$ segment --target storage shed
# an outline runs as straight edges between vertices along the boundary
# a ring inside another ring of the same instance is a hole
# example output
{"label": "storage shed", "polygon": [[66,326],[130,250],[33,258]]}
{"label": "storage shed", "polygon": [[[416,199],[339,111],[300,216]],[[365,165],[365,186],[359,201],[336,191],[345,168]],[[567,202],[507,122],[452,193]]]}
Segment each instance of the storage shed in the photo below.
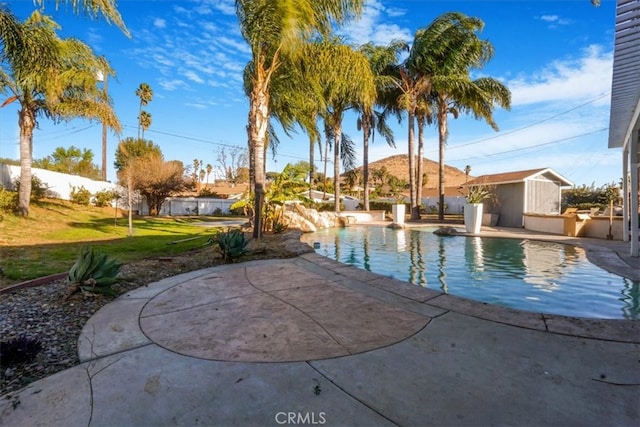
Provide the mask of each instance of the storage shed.
{"label": "storage shed", "polygon": [[560,214],[561,204],[561,195],[562,187],[573,186],[571,182],[550,168],[535,169],[479,176],[464,185],[469,186],[481,185],[494,187],[493,192],[496,198],[485,202],[485,212],[495,213],[499,214],[497,225],[507,227],[524,227],[524,213],[555,214]]}

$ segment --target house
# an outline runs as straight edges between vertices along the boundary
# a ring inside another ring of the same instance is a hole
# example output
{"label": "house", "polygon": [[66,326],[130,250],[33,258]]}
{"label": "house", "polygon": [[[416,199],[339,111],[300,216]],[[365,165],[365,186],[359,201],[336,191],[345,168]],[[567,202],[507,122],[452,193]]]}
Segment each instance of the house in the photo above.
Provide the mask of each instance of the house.
{"label": "house", "polygon": [[[335,199],[333,192],[327,193],[317,190],[310,190],[302,193],[305,197],[309,197],[314,203],[324,203],[333,204]],[[349,211],[354,211],[359,209],[360,202],[358,198],[347,195],[341,195],[340,198],[344,206],[344,210]]]}
{"label": "house", "polygon": [[544,168],[487,175],[483,175],[469,181],[466,186],[480,185],[485,186],[493,186],[495,199],[485,202],[485,212],[499,213],[497,225],[507,227],[524,227],[524,213],[545,214],[560,214],[561,204],[561,195],[562,187],[573,186],[571,182],[550,168]]}
{"label": "house", "polygon": [[631,178],[623,180],[623,224],[623,241],[630,241],[630,255],[634,257],[640,257],[639,230],[640,226],[639,211],[640,139],[640,3],[636,0],[618,0],[616,11],[610,117],[608,148],[622,148],[622,176]]}

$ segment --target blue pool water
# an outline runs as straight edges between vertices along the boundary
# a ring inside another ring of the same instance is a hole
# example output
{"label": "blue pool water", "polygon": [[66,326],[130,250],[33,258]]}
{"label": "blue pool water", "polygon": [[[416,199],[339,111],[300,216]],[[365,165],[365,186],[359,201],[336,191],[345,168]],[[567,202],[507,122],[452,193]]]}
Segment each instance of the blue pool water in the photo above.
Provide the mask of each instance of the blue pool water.
{"label": "blue pool water", "polygon": [[640,283],[610,273],[590,263],[582,249],[574,246],[530,240],[458,236],[444,237],[433,234],[434,228],[395,230],[383,227],[366,226],[329,229],[305,235],[303,240],[316,246],[316,252],[340,262],[420,286],[475,300],[529,311],[592,318],[615,318],[640,319]]}

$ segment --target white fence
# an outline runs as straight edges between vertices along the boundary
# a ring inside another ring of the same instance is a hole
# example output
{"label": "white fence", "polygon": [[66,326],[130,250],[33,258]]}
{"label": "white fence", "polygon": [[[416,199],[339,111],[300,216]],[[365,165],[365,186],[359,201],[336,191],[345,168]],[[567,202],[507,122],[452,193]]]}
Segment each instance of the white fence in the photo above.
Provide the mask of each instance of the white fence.
{"label": "white fence", "polygon": [[[230,214],[230,206],[238,200],[206,198],[183,197],[175,198],[168,198],[163,204],[159,214],[165,216],[205,215],[226,214]],[[141,214],[148,214],[148,209],[144,202]]]}
{"label": "white fence", "polygon": [[[466,203],[466,198],[463,196],[445,196],[444,200],[445,206],[445,214],[451,214],[453,215],[462,214]],[[434,213],[438,212],[439,197],[422,197],[422,205],[427,213]]]}
{"label": "white fence", "polygon": [[[48,195],[53,198],[69,200],[74,186],[77,189],[83,187],[89,191],[92,195],[103,190],[112,190],[119,191],[119,186],[109,182],[92,180],[81,176],[72,175],[36,168],[32,168],[32,175],[38,178],[44,186],[48,187]],[[15,182],[19,179],[20,173],[20,166],[9,165],[0,163],[0,184],[6,188],[10,189],[14,189]]]}

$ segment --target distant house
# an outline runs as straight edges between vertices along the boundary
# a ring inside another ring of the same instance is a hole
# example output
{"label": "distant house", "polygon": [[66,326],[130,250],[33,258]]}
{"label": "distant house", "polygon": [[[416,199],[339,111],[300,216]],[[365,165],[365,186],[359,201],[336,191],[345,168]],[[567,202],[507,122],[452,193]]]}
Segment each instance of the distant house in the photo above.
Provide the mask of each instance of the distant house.
{"label": "distant house", "polygon": [[[562,187],[573,186],[572,182],[549,168],[544,168],[479,176],[466,184],[467,186],[480,185],[487,185],[495,187],[493,191],[495,195],[494,206],[486,206],[486,211],[490,210],[494,213],[498,213],[499,217],[497,225],[507,227],[524,227],[524,213],[553,214],[560,214],[561,204],[561,195]],[[490,205],[489,201],[484,205]]]}

